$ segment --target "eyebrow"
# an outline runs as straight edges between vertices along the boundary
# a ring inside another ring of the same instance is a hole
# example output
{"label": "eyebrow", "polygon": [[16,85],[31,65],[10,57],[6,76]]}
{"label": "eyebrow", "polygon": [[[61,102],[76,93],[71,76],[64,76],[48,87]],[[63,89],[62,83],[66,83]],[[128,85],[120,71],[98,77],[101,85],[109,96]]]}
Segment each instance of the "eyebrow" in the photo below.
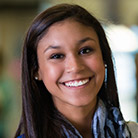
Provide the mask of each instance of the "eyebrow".
{"label": "eyebrow", "polygon": [[83,39],[78,41],[77,44],[78,45],[80,45],[86,42],[86,41],[90,41],[91,40],[95,42],[96,42],[93,38],[89,37],[87,37]]}
{"label": "eyebrow", "polygon": [[[89,37],[87,37],[83,39],[78,41],[77,43],[77,47],[78,46],[86,42],[86,41],[90,41],[91,40],[95,42],[96,42],[93,38]],[[53,45],[51,45],[47,47],[44,51],[44,54],[47,50],[52,49],[60,49],[61,47],[57,45],[58,46],[54,45],[56,46]]]}
{"label": "eyebrow", "polygon": [[45,49],[44,52],[44,54],[47,50],[52,49],[60,49],[60,46],[55,46],[51,45]]}

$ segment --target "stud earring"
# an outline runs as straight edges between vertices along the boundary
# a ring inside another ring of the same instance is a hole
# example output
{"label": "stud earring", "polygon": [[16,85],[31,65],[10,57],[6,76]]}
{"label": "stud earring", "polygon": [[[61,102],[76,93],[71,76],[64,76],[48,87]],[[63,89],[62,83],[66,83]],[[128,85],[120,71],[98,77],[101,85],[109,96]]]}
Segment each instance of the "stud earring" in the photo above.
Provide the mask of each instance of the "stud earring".
{"label": "stud earring", "polygon": [[105,64],[105,77],[104,81],[105,85],[105,88],[107,88],[107,64]]}
{"label": "stud earring", "polygon": [[35,80],[38,80],[38,78],[39,77],[35,76]]}

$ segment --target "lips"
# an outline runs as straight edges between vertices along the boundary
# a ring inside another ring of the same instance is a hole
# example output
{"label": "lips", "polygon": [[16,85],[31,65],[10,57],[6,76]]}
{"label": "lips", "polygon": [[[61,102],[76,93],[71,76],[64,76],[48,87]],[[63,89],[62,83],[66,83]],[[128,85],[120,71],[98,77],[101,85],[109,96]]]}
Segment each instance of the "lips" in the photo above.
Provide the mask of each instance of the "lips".
{"label": "lips", "polygon": [[90,81],[90,78],[85,78],[87,79],[76,80],[65,82],[63,84],[68,87],[78,87],[82,86],[86,84]]}

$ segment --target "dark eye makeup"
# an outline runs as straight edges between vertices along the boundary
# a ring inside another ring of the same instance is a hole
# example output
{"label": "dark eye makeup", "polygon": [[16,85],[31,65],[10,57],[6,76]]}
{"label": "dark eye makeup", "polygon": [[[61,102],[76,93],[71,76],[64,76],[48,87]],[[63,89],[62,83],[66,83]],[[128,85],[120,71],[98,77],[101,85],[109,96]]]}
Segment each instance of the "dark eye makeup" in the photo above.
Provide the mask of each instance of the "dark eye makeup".
{"label": "dark eye makeup", "polygon": [[82,55],[88,54],[92,52],[94,49],[93,48],[86,46],[88,47],[84,47],[80,49],[79,54]]}
{"label": "dark eye makeup", "polygon": [[[79,56],[80,55],[85,55],[89,54],[95,50],[91,47],[89,46],[87,46],[82,48],[78,51]],[[51,59],[62,59],[66,56],[64,54],[60,53],[55,53],[51,55],[50,58]]]}
{"label": "dark eye makeup", "polygon": [[50,57],[50,59],[61,59],[65,56],[63,54],[59,53],[55,54],[52,54]]}

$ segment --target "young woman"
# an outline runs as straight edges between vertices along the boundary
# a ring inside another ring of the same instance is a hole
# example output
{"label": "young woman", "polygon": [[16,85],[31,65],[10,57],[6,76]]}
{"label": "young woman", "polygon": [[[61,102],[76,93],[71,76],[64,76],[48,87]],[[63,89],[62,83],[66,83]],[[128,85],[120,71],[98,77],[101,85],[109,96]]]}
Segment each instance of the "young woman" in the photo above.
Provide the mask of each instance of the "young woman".
{"label": "young woman", "polygon": [[131,138],[131,133],[127,124],[124,120],[120,111],[117,91],[112,60],[112,55],[103,29],[100,23],[88,11],[77,5],[61,4],[50,8],[43,12],[35,18],[31,26],[28,31],[24,44],[22,58],[22,97],[23,103],[21,120],[15,137],[36,138],[87,138]]}

